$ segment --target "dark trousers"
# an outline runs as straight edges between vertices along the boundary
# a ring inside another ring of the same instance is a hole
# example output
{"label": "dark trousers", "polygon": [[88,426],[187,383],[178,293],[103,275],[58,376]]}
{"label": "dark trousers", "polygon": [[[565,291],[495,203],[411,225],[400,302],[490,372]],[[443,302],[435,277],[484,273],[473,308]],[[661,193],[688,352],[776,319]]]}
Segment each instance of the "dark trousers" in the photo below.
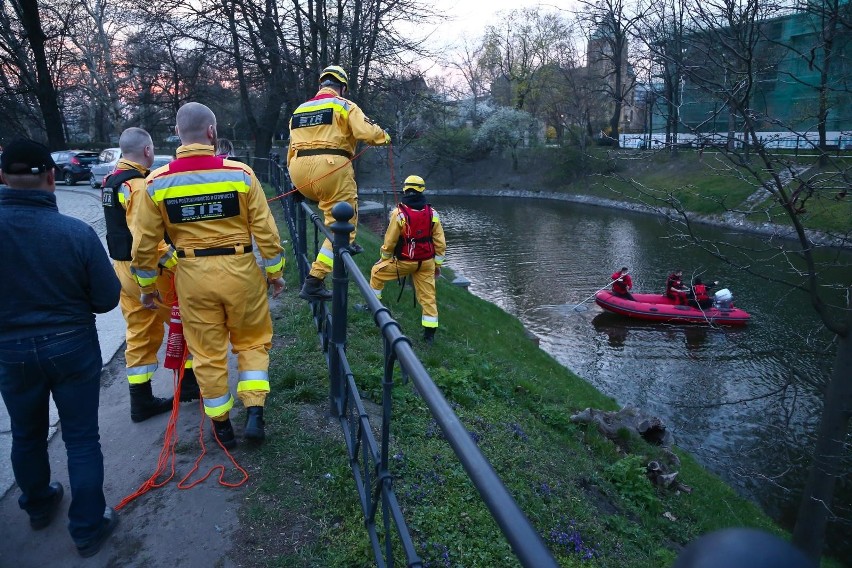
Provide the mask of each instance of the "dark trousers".
{"label": "dark trousers", "polygon": [[37,336],[19,340],[0,342],[0,391],[11,419],[12,444],[11,459],[16,481],[22,492],[18,505],[31,515],[43,513],[50,504],[50,469],[47,447],[49,423],[49,397],[52,393],[59,414],[62,437],[66,447],[69,481],[72,498],[68,514],[69,520],[68,528],[75,543],[84,544],[96,535],[102,523],[106,504],[103,489],[104,472],[103,457],[99,441],[98,412],[102,360],[96,329],[92,327],[45,336]]}

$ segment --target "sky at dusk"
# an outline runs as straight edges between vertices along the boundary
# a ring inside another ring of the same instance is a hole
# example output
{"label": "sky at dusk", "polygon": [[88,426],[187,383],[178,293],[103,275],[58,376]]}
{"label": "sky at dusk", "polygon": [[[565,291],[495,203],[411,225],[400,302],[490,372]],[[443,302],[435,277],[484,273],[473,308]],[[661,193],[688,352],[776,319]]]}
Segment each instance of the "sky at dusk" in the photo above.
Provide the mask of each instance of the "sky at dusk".
{"label": "sky at dusk", "polygon": [[520,0],[435,0],[433,6],[436,12],[446,15],[449,20],[433,27],[434,31],[431,38],[437,40],[442,40],[446,43],[457,43],[464,39],[471,41],[480,38],[486,26],[500,21],[500,12],[504,12],[538,6],[545,10],[550,10],[558,8],[565,9],[575,3],[571,0],[539,3]]}
{"label": "sky at dusk", "polygon": [[433,60],[424,60],[410,61],[428,76],[455,74],[452,70],[445,67],[444,61],[448,58],[453,59],[453,52],[458,52],[465,43],[473,47],[479,43],[487,26],[499,23],[509,11],[539,6],[544,12],[558,9],[567,10],[577,5],[575,0],[559,0],[555,2],[526,2],[522,0],[434,0],[432,7],[436,13],[445,15],[447,20],[419,26],[412,31],[419,37],[429,36],[425,44],[435,51],[443,50],[444,54]]}

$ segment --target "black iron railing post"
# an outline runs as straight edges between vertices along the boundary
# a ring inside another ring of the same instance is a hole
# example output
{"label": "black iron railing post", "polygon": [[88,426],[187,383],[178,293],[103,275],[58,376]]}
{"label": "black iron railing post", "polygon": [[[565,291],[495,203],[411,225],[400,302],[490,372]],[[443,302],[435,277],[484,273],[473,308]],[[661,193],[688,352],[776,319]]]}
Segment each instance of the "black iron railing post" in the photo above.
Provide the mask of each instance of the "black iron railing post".
{"label": "black iron railing post", "polygon": [[342,256],[344,250],[348,254],[350,235],[355,227],[349,222],[354,215],[354,209],[349,203],[340,202],[332,207],[332,215],[336,221],[329,226],[333,234],[333,247],[334,253],[333,276],[331,334],[329,347],[330,383],[330,399],[332,416],[339,416],[344,412],[343,397],[346,377],[344,376],[343,367],[340,357],[340,350],[345,348],[347,336],[348,276]]}
{"label": "black iron railing post", "polygon": [[[296,229],[297,233],[295,246],[296,248],[295,252],[299,258],[300,282],[304,282],[304,280],[307,276],[309,271],[308,261],[303,262],[302,259],[307,259],[307,217],[305,209],[301,206],[301,202],[295,204],[296,214]],[[294,194],[294,200],[296,199]]]}

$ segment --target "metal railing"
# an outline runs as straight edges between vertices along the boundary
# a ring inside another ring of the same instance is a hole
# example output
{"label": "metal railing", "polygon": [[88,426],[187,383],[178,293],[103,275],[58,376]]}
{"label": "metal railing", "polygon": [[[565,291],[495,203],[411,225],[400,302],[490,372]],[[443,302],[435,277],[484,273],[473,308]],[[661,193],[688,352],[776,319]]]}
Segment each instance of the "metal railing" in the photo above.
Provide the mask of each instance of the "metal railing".
{"label": "metal railing", "polygon": [[[330,314],[324,301],[311,302],[312,314],[328,364],[330,381],[330,412],[342,426],[349,459],[377,566],[381,568],[394,566],[393,527],[409,567],[423,567],[423,562],[418,556],[393,488],[393,478],[389,468],[389,445],[392,416],[392,391],[395,365],[399,364],[404,381],[411,380],[521,563],[525,567],[545,568],[558,566],[555,559],[465,428],[412,349],[411,343],[389,311],[373,293],[367,280],[353,260],[348,248],[354,210],[347,202],[337,203],[331,211],[335,219],[330,232],[323,224],[323,219],[306,204],[295,199],[293,194],[281,199],[302,282],[307,275],[311,261],[308,255],[308,218],[313,226],[313,251],[318,250],[321,238],[330,238],[334,249],[333,284]],[[381,334],[384,349],[381,439],[375,440],[346,352],[348,292],[350,279],[362,295]],[[279,197],[292,190],[292,184],[285,169],[274,156],[270,161],[269,180]],[[381,534],[376,526],[379,521],[382,526]]]}

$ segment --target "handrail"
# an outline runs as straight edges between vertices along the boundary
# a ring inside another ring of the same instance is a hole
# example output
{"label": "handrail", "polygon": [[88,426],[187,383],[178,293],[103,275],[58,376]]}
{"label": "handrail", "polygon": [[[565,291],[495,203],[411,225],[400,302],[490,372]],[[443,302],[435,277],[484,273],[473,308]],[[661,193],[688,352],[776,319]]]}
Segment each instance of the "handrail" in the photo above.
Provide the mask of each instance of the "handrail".
{"label": "handrail", "polygon": [[[302,280],[306,276],[310,260],[307,255],[306,218],[310,217],[314,228],[314,250],[318,249],[318,235],[331,237],[334,252],[332,305],[330,314],[326,311],[325,302],[312,302],[312,311],[329,364],[331,412],[341,423],[368,531],[378,566],[393,566],[390,532],[391,519],[396,527],[409,566],[423,566],[417,555],[394,492],[388,462],[394,365],[398,362],[404,377],[410,378],[522,565],[531,568],[557,567],[557,563],[543,541],[459,419],[417,356],[399,324],[372,291],[367,280],[352,258],[348,248],[350,234],[354,228],[348,221],[355,215],[352,206],[344,202],[337,203],[331,210],[335,220],[329,233],[318,216],[304,203],[296,203],[292,195],[281,199]],[[385,350],[383,388],[383,412],[381,450],[376,443],[345,353],[349,279],[354,281],[382,335]],[[270,162],[270,179],[278,195],[282,195],[292,187],[287,171],[273,158]],[[385,538],[384,548],[375,529],[375,519],[380,501]]]}

